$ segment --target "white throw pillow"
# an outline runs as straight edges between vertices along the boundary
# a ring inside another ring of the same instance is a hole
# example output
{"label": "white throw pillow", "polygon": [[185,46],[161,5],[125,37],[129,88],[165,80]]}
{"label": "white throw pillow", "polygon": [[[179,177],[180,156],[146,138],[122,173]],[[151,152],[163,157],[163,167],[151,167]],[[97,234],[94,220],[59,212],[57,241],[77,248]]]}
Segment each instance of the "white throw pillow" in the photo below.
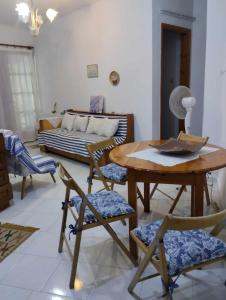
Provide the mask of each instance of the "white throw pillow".
{"label": "white throw pillow", "polygon": [[84,132],[86,131],[89,119],[88,120],[88,116],[84,116],[76,115],[76,117],[74,121],[73,131],[74,130]]}
{"label": "white throw pillow", "polygon": [[62,125],[61,123],[61,128],[64,128],[69,130],[70,131],[72,130],[74,122],[75,116],[67,113],[63,116]]}
{"label": "white throw pillow", "polygon": [[99,135],[107,137],[113,137],[117,131],[118,129],[119,123],[119,119],[112,119],[106,118],[102,121],[104,121],[103,126],[101,126],[99,133]]}
{"label": "white throw pillow", "polygon": [[101,130],[101,127],[104,126],[104,119],[102,118],[90,117],[89,122],[87,129],[87,131],[86,132],[90,134],[98,134],[98,136]]}

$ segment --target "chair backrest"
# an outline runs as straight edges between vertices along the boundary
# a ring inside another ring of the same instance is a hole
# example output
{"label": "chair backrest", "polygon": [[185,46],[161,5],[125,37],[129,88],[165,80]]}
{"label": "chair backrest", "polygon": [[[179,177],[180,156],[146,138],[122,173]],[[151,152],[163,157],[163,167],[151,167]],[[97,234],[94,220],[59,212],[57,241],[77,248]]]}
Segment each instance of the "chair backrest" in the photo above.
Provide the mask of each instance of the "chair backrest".
{"label": "chair backrest", "polygon": [[[67,190],[73,190],[82,198],[86,198],[85,194],[76,182],[64,167],[61,163],[59,163],[58,174],[60,178],[66,187]],[[67,200],[69,200],[68,198]]]}
{"label": "chair backrest", "polygon": [[219,228],[219,226],[223,226],[226,219],[226,209],[222,211],[211,215],[198,217],[179,217],[169,214],[165,217],[163,222],[159,230],[158,235],[159,239],[162,239],[167,230],[177,230],[182,231],[198,229],[203,229],[214,226],[214,227],[211,232],[214,233],[216,232],[216,228]]}
{"label": "chair backrest", "polygon": [[98,162],[101,158],[106,152],[107,151],[112,150],[116,145],[116,144],[113,138],[112,138],[96,143],[87,145],[87,149],[93,161],[94,162]]}
{"label": "chair backrest", "polygon": [[178,141],[196,142],[201,143],[205,143],[205,145],[208,141],[209,137],[204,137],[198,136],[187,134],[185,134],[182,130],[179,134],[179,136],[177,138]]}
{"label": "chair backrest", "polygon": [[25,171],[26,175],[25,176],[29,174],[37,173],[41,173],[40,169],[37,166],[33,160],[26,147],[22,142],[19,136],[14,134],[10,135],[5,137],[5,147],[8,153],[8,157],[9,167],[12,168],[12,166],[18,168],[14,170],[16,175],[17,174],[23,176],[23,174],[21,174],[17,173],[19,169],[24,171],[21,173],[24,173]]}
{"label": "chair backrest", "polygon": [[92,170],[94,165],[96,170],[96,174],[99,176],[103,183],[106,190],[110,190],[110,188],[107,183],[105,178],[102,173],[100,167],[100,160],[106,153],[108,151],[112,150],[116,145],[116,144],[113,138],[112,138],[93,144],[91,144],[87,145],[87,149],[90,155],[92,162],[92,163],[90,166]]}

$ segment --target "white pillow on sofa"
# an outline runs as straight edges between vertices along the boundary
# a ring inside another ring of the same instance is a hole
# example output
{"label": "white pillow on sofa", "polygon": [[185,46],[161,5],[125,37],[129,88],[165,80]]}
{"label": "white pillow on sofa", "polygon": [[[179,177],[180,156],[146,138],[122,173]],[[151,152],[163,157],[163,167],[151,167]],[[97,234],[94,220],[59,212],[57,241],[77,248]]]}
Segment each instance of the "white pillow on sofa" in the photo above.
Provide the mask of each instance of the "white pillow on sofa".
{"label": "white pillow on sofa", "polygon": [[88,116],[84,116],[76,115],[76,117],[74,121],[73,130],[84,132],[86,131],[89,120]]}
{"label": "white pillow on sofa", "polygon": [[90,117],[89,122],[86,133],[91,134],[96,134],[100,135],[101,127],[105,126],[104,125],[104,119],[102,118]]}
{"label": "white pillow on sofa", "polygon": [[70,115],[72,114],[65,113],[65,115],[64,115],[62,120],[61,127],[62,128],[68,129],[70,131],[72,130],[75,118],[75,115]]}
{"label": "white pillow on sofa", "polygon": [[119,119],[115,119],[105,118],[102,120],[104,121],[103,124],[100,129],[99,134],[99,135],[107,137],[113,137],[117,131],[119,126]]}

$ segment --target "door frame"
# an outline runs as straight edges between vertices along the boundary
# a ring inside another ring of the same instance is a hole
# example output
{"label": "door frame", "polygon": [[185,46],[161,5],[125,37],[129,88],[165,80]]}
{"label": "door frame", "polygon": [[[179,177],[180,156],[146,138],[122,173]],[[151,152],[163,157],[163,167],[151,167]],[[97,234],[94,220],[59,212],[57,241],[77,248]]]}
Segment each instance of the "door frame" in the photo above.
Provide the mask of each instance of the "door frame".
{"label": "door frame", "polygon": [[[164,35],[164,31],[169,31],[176,32],[181,34],[181,55],[180,78],[180,85],[184,85],[188,87],[190,86],[190,78],[191,56],[191,29],[164,23],[162,23],[161,26],[161,74],[160,93],[160,134],[161,140],[163,137],[163,130],[162,123],[163,113],[162,115],[163,107],[163,83],[164,61],[163,57],[164,51],[163,52],[164,46],[164,41],[163,37]],[[180,131],[185,129],[183,120],[179,120],[179,131]]]}

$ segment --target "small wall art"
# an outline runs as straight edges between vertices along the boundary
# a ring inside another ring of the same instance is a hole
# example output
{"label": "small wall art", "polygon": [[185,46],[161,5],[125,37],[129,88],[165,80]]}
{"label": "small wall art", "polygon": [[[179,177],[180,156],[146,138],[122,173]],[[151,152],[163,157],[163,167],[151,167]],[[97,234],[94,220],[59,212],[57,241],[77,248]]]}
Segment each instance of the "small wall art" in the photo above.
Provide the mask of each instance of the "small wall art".
{"label": "small wall art", "polygon": [[98,64],[90,64],[92,65],[87,65],[87,77],[90,78],[98,78]]}

